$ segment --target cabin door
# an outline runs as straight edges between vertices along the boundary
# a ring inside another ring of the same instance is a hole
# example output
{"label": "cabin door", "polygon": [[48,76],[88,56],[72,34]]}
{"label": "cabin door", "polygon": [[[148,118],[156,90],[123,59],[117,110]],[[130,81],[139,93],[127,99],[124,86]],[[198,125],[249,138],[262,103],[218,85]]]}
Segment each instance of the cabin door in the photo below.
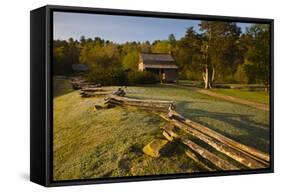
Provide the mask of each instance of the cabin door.
{"label": "cabin door", "polygon": [[160,83],[164,83],[166,78],[165,75],[165,71],[163,69],[159,69],[159,77]]}

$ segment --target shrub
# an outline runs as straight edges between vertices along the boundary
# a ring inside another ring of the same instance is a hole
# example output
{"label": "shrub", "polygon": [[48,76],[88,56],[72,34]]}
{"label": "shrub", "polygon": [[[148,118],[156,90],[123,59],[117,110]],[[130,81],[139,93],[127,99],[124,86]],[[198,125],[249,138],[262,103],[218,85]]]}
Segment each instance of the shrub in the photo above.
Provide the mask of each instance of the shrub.
{"label": "shrub", "polygon": [[229,83],[230,84],[234,83],[238,83],[235,78],[233,74],[230,74],[222,78],[220,82],[225,83]]}
{"label": "shrub", "polygon": [[237,82],[247,84],[248,82],[248,77],[246,73],[243,65],[239,65],[235,74],[234,73],[234,77]]}
{"label": "shrub", "polygon": [[96,65],[93,65],[90,70],[90,71],[86,76],[86,80],[105,86],[116,85],[120,86],[121,85],[127,85],[146,84],[150,84],[157,83],[158,81],[157,76],[150,72],[146,71],[133,71],[125,70],[121,68],[117,67],[113,68],[106,68],[100,67]]}
{"label": "shrub", "polygon": [[139,61],[139,57],[138,52],[134,51],[132,52],[130,52],[126,55],[125,56],[123,60],[123,68],[126,70],[131,69],[129,70],[133,70],[137,69],[138,61]]}
{"label": "shrub", "polygon": [[143,84],[153,84],[158,82],[158,79],[156,75],[148,71],[131,71],[127,73],[128,84],[130,85]]}
{"label": "shrub", "polygon": [[127,85],[127,76],[125,71],[120,68],[104,68],[96,66],[92,66],[91,70],[90,71],[86,76],[86,80],[99,84],[106,86],[104,85]]}

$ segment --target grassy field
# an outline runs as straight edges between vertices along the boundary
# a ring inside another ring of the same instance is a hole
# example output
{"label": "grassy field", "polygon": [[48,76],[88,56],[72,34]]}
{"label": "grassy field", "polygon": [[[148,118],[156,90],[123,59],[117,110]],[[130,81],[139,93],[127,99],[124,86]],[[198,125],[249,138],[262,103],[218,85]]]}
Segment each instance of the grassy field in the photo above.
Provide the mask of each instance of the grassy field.
{"label": "grassy field", "polygon": [[248,91],[244,90],[230,89],[223,89],[219,88],[221,89],[212,89],[213,92],[219,93],[227,95],[244,99],[260,103],[269,104],[269,94],[263,91]]}
{"label": "grassy field", "polygon": [[[222,88],[212,88],[211,91],[222,94],[248,100],[251,101],[265,104],[269,104],[269,94],[264,91],[263,89],[258,91],[259,90],[253,91],[254,90],[249,90],[249,88],[238,89]],[[194,87],[203,88],[203,86],[200,81],[181,80],[179,81],[179,85],[191,87]],[[242,86],[248,87],[247,86],[246,84],[222,84],[221,85],[237,87]],[[253,86],[260,86],[262,85],[256,84],[250,84]]]}
{"label": "grassy field", "polygon": [[[164,122],[158,116],[151,113],[133,108],[127,108],[117,107],[109,109],[95,110],[94,105],[102,102],[103,98],[81,98],[78,91],[71,90],[67,81],[62,79],[59,80],[55,79],[54,94],[54,161],[54,180],[97,178],[100,177],[113,177],[141,175],[154,175],[161,174],[194,172],[201,171],[200,167],[193,161],[185,156],[182,146],[173,144],[169,145],[160,158],[155,159],[143,154],[142,148],[151,141],[156,138],[163,138],[161,129],[159,128]],[[269,142],[269,114],[268,112],[216,99],[184,88],[166,85],[155,85],[151,86],[126,87],[127,97],[175,100],[177,110],[186,117],[203,124],[219,132],[240,142],[254,147],[263,151],[268,152]],[[64,95],[60,87],[66,87]],[[115,90],[118,87],[108,87]]]}

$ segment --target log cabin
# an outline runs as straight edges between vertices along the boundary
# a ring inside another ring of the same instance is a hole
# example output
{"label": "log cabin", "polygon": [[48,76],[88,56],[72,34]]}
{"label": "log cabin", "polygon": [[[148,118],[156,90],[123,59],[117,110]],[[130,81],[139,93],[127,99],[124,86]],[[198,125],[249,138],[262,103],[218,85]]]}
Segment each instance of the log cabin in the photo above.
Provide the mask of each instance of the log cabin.
{"label": "log cabin", "polygon": [[90,66],[87,64],[72,64],[72,69],[74,73],[81,74],[88,72],[90,70]]}
{"label": "log cabin", "polygon": [[161,53],[140,53],[139,58],[138,70],[141,71],[149,71],[157,75],[158,76],[161,83],[170,82],[177,82],[178,78],[178,67],[179,66],[175,65],[175,61],[173,57],[169,54]]}

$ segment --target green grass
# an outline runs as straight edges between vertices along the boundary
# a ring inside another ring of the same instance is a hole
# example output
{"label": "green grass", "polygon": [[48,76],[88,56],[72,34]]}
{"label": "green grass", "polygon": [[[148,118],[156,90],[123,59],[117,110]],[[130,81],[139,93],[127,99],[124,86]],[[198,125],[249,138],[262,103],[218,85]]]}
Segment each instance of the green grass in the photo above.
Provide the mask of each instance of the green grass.
{"label": "green grass", "polygon": [[[239,89],[234,89],[216,88],[210,89],[214,92],[219,93],[226,95],[240,98],[255,102],[266,104],[269,104],[269,94],[264,91],[264,89],[260,88],[259,88],[254,91],[255,90],[249,90],[252,88],[247,88],[247,84],[221,84],[221,85],[237,87],[235,86],[245,86],[245,88]],[[179,83],[179,85],[187,86],[191,86],[198,87],[202,88],[203,86],[200,81],[180,80]],[[259,84],[252,84],[248,86],[254,86],[252,87],[258,86],[262,86]]]}
{"label": "green grass", "polygon": [[[54,128],[53,132],[54,138],[54,180],[86,179],[91,178],[110,177],[133,176],[196,172],[201,170],[195,162],[185,156],[183,147],[177,144],[170,144],[165,153],[159,158],[155,159],[143,154],[142,148],[151,141],[156,138],[163,138],[160,127],[165,122],[157,116],[147,111],[138,110],[134,108],[127,108],[117,107],[109,109],[95,110],[94,105],[102,102],[104,98],[81,98],[78,91],[70,91],[67,80],[55,80],[56,87],[66,86],[65,95],[61,92],[54,99]],[[240,142],[264,151],[268,152],[269,144],[269,113],[249,107],[236,104],[216,99],[184,88],[167,85],[142,86],[126,87],[127,97],[154,99],[162,99],[175,101],[177,110],[186,117],[203,124],[219,132]],[[108,87],[115,90],[118,87]]]}
{"label": "green grass", "polygon": [[95,103],[100,103],[100,99],[81,99],[77,92],[73,92],[66,95],[55,98],[54,129],[54,176],[55,180],[106,177],[137,175],[162,174],[175,173],[192,172],[199,170],[193,162],[185,157],[185,154],[175,153],[180,150],[178,146],[171,146],[174,151],[168,156],[157,159],[150,158],[142,153],[142,148],[151,141],[156,138],[163,138],[160,127],[163,122],[159,117],[144,111],[139,111],[133,108],[126,109],[119,107],[95,111],[93,107]]}
{"label": "green grass", "polygon": [[128,88],[127,92],[129,92],[127,96],[142,98],[148,98],[172,100],[176,101],[176,110],[186,117],[190,119],[205,125],[227,136],[247,145],[252,146],[263,151],[268,151],[269,137],[269,112],[260,110],[250,107],[225,101],[205,95],[196,92],[185,88],[167,85],[160,85],[156,86],[136,87]]}
{"label": "green grass", "polygon": [[244,99],[251,101],[252,101],[265,104],[269,104],[269,94],[265,92],[261,91],[248,91],[244,90],[230,89],[224,89],[218,88],[220,89],[211,89],[211,91],[218,93],[224,94],[230,96],[236,97]]}

